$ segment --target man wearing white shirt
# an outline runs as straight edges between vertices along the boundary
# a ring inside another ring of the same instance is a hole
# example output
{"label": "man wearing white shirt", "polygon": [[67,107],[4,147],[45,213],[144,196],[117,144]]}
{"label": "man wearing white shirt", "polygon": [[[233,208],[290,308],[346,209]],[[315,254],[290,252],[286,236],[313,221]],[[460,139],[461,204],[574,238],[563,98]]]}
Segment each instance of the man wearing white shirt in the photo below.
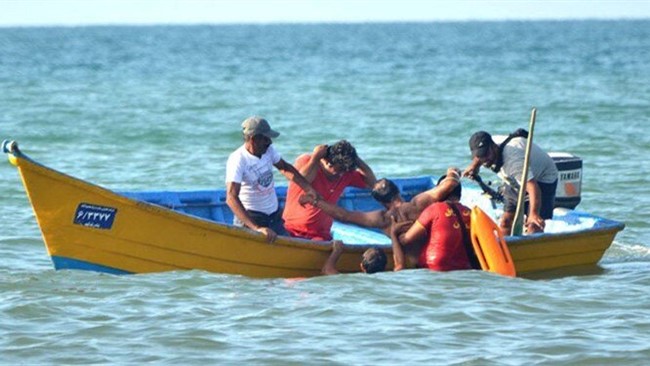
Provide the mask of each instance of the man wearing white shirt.
{"label": "man wearing white shirt", "polygon": [[234,215],[233,225],[243,226],[264,234],[269,242],[273,242],[277,236],[285,234],[277,197],[275,190],[273,175],[273,167],[277,168],[287,179],[294,182],[310,195],[316,196],[316,192],[300,173],[290,164],[285,161],[272,145],[272,139],[280,136],[279,132],[272,130],[269,124],[265,119],[258,116],[252,116],[243,121],[242,128],[244,144],[229,155],[226,168],[227,203]]}

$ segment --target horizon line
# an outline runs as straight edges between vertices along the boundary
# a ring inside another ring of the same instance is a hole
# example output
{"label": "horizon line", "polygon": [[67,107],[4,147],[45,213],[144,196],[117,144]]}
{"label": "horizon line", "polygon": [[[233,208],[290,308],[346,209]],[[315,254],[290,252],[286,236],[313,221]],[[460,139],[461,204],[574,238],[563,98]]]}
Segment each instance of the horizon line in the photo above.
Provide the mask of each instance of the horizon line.
{"label": "horizon line", "polygon": [[422,20],[418,19],[406,20],[319,20],[315,21],[305,20],[254,21],[212,22],[156,22],[117,22],[77,23],[50,23],[18,24],[0,24],[0,29],[15,28],[53,28],[57,27],[66,28],[84,27],[131,26],[137,27],[158,26],[236,26],[259,25],[267,26],[274,25],[318,25],[335,24],[339,25],[354,24],[397,24],[420,23],[469,23],[471,22],[482,23],[515,22],[574,22],[583,21],[587,22],[592,21],[649,21],[650,17],[619,16],[619,17],[551,18],[519,18],[485,19],[476,18],[472,19],[440,19]]}

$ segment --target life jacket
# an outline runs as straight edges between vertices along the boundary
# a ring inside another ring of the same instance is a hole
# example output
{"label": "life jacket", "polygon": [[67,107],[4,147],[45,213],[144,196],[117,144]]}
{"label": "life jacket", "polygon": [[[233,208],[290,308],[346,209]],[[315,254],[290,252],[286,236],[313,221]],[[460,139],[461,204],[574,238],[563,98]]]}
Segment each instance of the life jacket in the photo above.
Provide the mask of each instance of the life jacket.
{"label": "life jacket", "polygon": [[522,137],[524,138],[528,138],[528,131],[522,128],[519,128],[512,133],[508,135],[508,136],[498,147],[498,154],[497,161],[489,168],[496,173],[498,173],[503,165],[503,151],[506,145],[514,138]]}

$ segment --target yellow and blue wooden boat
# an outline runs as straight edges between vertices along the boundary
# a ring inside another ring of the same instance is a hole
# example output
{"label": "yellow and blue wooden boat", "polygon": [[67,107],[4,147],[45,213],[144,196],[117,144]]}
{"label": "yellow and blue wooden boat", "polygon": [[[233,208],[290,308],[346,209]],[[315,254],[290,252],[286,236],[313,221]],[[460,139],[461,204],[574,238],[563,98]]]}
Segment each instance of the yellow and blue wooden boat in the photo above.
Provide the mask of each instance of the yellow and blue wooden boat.
{"label": "yellow and blue wooden boat", "polygon": [[[225,190],[116,192],[67,175],[38,163],[22,153],[15,142],[4,141],[2,147],[11,163],[17,167],[32,206],[48,252],[56,269],[81,269],[119,274],[198,269],[207,271],[259,277],[309,277],[318,275],[331,249],[330,243],[282,237],[269,245],[261,234],[232,226],[232,214],[225,202]],[[625,227],[622,223],[568,210],[560,219],[575,222],[588,219],[594,222],[591,227],[570,232],[506,238],[518,275],[578,266],[593,266],[600,260],[618,232]],[[345,241],[345,251],[338,263],[340,272],[358,272],[361,252],[377,244],[390,253],[390,241],[381,233],[336,222],[333,228],[335,238]],[[369,210],[379,208],[366,190],[348,189],[338,203],[348,209]],[[395,179],[406,199],[435,184],[431,177]],[[277,187],[281,203],[287,187]]]}

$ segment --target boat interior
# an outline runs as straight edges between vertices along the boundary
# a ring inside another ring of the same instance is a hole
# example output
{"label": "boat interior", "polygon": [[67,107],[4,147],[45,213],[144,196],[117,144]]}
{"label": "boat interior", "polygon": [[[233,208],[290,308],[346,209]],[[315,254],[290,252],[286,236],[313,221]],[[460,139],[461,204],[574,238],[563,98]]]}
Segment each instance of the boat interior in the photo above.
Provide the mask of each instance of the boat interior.
{"label": "boat interior", "polygon": [[[171,209],[175,211],[210,221],[226,224],[232,224],[234,215],[226,203],[226,190],[220,190],[170,191],[153,191],[131,192],[123,191],[118,193],[124,196],[141,201]],[[379,244],[390,245],[390,239],[378,230],[367,229],[339,222],[335,222],[332,229],[334,239],[342,240],[347,244]],[[381,205],[371,197],[370,190],[348,187],[337,203],[348,210],[367,211],[382,209]],[[421,192],[432,188],[435,182],[428,176],[412,178],[392,179],[399,188],[403,198],[408,201],[415,195]],[[284,207],[286,196],[287,186],[281,186],[276,188],[280,206]]]}

